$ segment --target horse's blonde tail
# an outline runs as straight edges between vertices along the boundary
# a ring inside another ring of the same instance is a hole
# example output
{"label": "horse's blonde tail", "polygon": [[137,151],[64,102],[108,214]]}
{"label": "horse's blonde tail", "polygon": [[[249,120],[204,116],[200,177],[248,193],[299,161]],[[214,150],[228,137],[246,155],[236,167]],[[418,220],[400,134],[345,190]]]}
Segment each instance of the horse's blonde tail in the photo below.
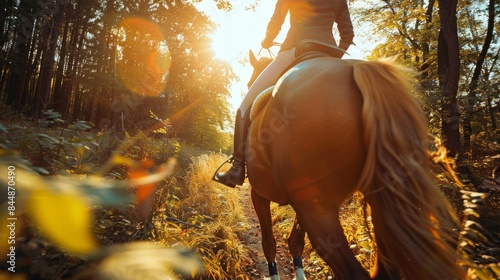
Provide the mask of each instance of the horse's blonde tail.
{"label": "horse's blonde tail", "polygon": [[404,67],[396,65],[391,59],[360,62],[354,65],[354,79],[363,96],[363,105],[362,112],[364,136],[364,143],[367,153],[367,160],[358,186],[365,196],[366,201],[370,204],[380,262],[386,267],[401,268],[406,279],[463,279],[463,272],[457,264],[457,255],[453,247],[448,242],[444,229],[455,216],[450,204],[446,201],[436,186],[429,165],[429,155],[427,147],[430,143],[426,119],[419,104],[411,94],[415,90],[411,82],[414,73]]}

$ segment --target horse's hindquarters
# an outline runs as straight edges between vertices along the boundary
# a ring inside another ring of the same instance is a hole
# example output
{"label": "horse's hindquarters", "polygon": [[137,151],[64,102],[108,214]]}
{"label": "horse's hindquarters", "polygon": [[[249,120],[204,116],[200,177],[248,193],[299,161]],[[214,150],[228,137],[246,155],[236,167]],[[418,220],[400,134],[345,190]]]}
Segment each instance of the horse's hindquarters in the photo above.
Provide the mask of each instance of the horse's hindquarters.
{"label": "horse's hindquarters", "polygon": [[262,183],[252,185],[260,193],[266,193],[269,199],[274,200],[272,196],[287,197],[298,202],[305,199],[309,200],[320,193],[322,199],[328,199],[339,205],[353,190],[363,166],[364,150],[362,140],[361,118],[360,114],[362,103],[361,96],[353,80],[351,62],[332,59],[314,59],[300,64],[292,69],[279,83],[273,99],[257,118],[251,129],[248,154],[252,160],[248,163],[250,180]]}

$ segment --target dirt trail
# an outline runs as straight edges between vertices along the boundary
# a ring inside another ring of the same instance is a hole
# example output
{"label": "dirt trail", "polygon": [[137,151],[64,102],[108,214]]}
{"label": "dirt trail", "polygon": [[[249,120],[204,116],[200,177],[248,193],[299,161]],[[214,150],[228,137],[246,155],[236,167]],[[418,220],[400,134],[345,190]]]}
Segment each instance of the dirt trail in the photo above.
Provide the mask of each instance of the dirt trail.
{"label": "dirt trail", "polygon": [[[251,201],[250,187],[247,183],[242,187],[237,187],[241,200],[241,204],[247,221],[247,233],[241,237],[241,241],[245,247],[250,253],[249,262],[253,262],[247,265],[247,274],[252,276],[252,279],[269,279],[267,262],[262,249],[260,225]],[[281,280],[293,279],[293,268],[291,264],[291,259],[286,242],[283,236],[278,236],[275,232],[275,237],[277,244],[277,253],[276,260],[278,264],[278,270]]]}

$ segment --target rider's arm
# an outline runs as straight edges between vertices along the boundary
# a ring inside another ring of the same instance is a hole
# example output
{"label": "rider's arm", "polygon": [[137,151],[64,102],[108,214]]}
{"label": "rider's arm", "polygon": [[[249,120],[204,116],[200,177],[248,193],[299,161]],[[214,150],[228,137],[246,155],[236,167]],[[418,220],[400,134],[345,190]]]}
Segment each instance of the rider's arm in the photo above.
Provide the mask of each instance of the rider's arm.
{"label": "rider's arm", "polygon": [[352,22],[351,21],[350,15],[346,0],[341,0],[341,7],[338,14],[336,19],[337,27],[339,31],[340,35],[340,40],[339,47],[346,51],[353,42],[354,35]]}
{"label": "rider's arm", "polygon": [[272,46],[274,40],[279,33],[283,24],[289,9],[289,0],[278,0],[276,4],[274,12],[267,26],[266,32],[266,36],[262,42],[262,48],[268,48]]}

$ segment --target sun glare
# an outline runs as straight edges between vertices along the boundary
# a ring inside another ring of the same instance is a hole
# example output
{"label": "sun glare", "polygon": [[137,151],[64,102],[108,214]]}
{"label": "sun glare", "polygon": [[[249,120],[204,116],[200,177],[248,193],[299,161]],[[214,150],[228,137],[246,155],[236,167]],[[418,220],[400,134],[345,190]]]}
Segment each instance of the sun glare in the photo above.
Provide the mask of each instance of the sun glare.
{"label": "sun glare", "polygon": [[236,34],[227,28],[225,28],[222,26],[214,35],[212,39],[212,48],[216,57],[230,62],[235,61],[241,55],[243,50],[248,44],[241,40],[241,38],[238,38],[238,34]]}
{"label": "sun glare", "polygon": [[273,10],[272,6],[268,7],[262,3],[258,11],[249,11],[243,4],[238,6],[233,7],[233,10],[229,12],[211,11],[212,16],[211,19],[215,21],[218,26],[216,31],[212,37],[212,48],[216,57],[231,62],[236,62],[243,56],[247,54],[249,49],[253,49],[254,51],[258,51],[260,47],[260,43],[264,36],[266,27]]}
{"label": "sun glare", "polygon": [[[230,90],[232,95],[229,101],[233,108],[237,108],[247,90],[247,83],[252,71],[250,64],[242,64],[241,61],[248,56],[248,50],[252,50],[257,54],[261,48],[260,44],[264,37],[267,25],[274,10],[275,1],[261,1],[255,10],[249,10],[246,1],[235,1],[238,3],[233,4],[233,9],[229,12],[220,11],[215,5],[213,1],[202,1],[196,5],[202,11],[207,14],[212,21],[217,24],[217,28],[215,32],[212,36],[212,43],[211,48],[216,58],[227,61],[232,67],[239,80],[233,83]],[[287,24],[289,20],[285,20],[284,26],[282,27],[283,33],[288,30]],[[276,41],[282,41],[283,34],[279,35]]]}
{"label": "sun glare", "polygon": [[[261,1],[255,8],[255,10],[249,10],[246,1],[236,1],[233,5],[233,9],[229,12],[222,11],[217,8],[213,1],[201,1],[195,5],[210,18],[217,25],[217,29],[212,36],[212,43],[211,48],[216,58],[229,62],[236,74],[240,79],[232,84],[231,88],[232,96],[230,102],[234,108],[238,107],[247,89],[246,83],[251,74],[251,69],[250,65],[241,63],[242,59],[246,57],[250,49],[259,55],[261,48],[260,44],[264,37],[267,25],[272,15],[275,5],[275,1]],[[365,50],[370,48],[364,45],[368,43],[360,36],[355,38],[357,45],[352,45],[348,51],[350,55],[345,58],[355,58],[361,59],[368,54]],[[280,33],[274,41],[277,42],[282,42],[289,28],[288,19],[286,18]],[[278,53],[278,48],[274,47],[271,51],[274,53]]]}
{"label": "sun glare", "polygon": [[157,96],[163,91],[170,66],[170,53],[164,36],[159,26],[145,19],[134,17],[122,19],[116,33],[120,35],[118,42],[116,58],[117,77],[124,86],[130,90],[140,95]]}

